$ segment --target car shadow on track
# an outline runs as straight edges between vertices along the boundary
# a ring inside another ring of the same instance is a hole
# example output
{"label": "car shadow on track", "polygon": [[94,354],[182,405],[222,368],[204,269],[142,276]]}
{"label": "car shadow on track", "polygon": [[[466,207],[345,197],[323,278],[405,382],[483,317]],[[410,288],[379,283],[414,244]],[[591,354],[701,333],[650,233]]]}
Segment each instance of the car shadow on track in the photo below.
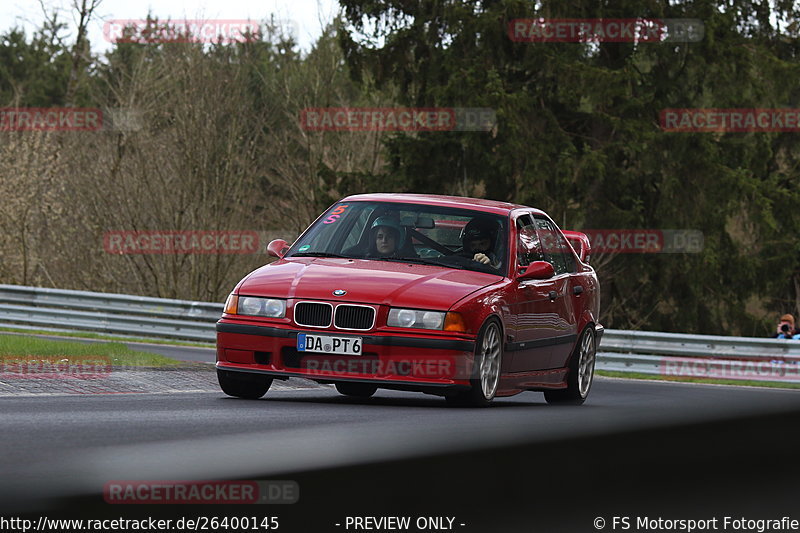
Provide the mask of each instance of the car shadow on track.
{"label": "car shadow on track", "polygon": [[[382,396],[378,395],[368,398],[357,398],[340,396],[274,395],[270,397],[269,393],[258,402],[300,403],[313,403],[329,405],[391,407],[418,407],[452,409],[460,410],[473,409],[482,410],[488,408],[513,408],[549,407],[542,399],[532,395],[529,401],[524,401],[516,398],[512,400],[502,399],[496,400],[487,407],[471,407],[449,406],[443,397],[414,397]],[[220,399],[234,401],[253,401],[226,397]]]}

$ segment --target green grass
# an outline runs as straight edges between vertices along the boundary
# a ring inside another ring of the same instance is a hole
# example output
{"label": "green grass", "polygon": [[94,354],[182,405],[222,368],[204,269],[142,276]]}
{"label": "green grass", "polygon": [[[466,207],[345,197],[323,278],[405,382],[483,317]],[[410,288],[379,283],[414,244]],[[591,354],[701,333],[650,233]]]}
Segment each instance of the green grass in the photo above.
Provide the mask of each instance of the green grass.
{"label": "green grass", "polygon": [[0,332],[5,332],[18,333],[26,335],[43,335],[63,337],[71,337],[124,342],[129,343],[133,342],[177,346],[199,347],[206,348],[215,347],[213,342],[206,343],[186,341],[176,341],[164,339],[159,339],[139,337],[132,337],[118,336],[88,332],[66,331],[56,331],[38,330],[22,329],[5,326],[0,328]]}
{"label": "green grass", "polygon": [[119,342],[99,343],[84,343],[47,339],[37,337],[18,335],[0,335],[0,360],[8,362],[19,362],[33,357],[66,359],[76,363],[99,360],[114,366],[153,367],[172,367],[180,365],[180,362],[155,353],[136,351]]}
{"label": "green grass", "polygon": [[698,383],[758,387],[789,389],[800,389],[800,383],[760,381],[719,379],[675,376],[666,376],[637,373],[632,373],[600,370],[596,370],[595,373],[600,376],[619,378],[650,380],[679,382]]}

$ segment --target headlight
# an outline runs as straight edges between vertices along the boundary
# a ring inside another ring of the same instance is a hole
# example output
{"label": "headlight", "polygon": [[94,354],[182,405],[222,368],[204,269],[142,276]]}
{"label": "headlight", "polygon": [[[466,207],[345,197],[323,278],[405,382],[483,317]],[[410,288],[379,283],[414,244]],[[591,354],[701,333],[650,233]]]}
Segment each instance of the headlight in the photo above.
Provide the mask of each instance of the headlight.
{"label": "headlight", "polygon": [[282,318],[285,316],[286,304],[286,300],[276,299],[271,299],[251,297],[244,297],[240,296],[238,303],[238,314],[242,315],[261,316],[276,318]]}
{"label": "headlight", "polygon": [[285,310],[286,304],[284,300],[270,299],[265,301],[264,307],[265,315],[271,317],[283,317],[285,314]]}
{"label": "headlight", "polygon": [[428,311],[423,314],[422,318],[422,322],[423,326],[427,329],[441,329],[443,323],[444,317],[444,313]]}
{"label": "headlight", "polygon": [[415,328],[441,330],[444,322],[446,312],[391,308],[387,320],[387,325],[392,327]]}

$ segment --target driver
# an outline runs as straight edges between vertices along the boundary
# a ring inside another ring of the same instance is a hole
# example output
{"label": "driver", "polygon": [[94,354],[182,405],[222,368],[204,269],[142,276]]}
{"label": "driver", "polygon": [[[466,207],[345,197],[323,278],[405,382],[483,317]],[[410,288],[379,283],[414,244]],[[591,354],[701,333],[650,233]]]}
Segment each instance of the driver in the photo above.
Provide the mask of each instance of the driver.
{"label": "driver", "polygon": [[376,219],[373,223],[370,229],[368,257],[396,257],[403,241],[405,236],[405,232],[399,222],[391,217],[383,216]]}
{"label": "driver", "polygon": [[497,224],[492,219],[476,217],[469,222],[464,228],[462,235],[462,250],[461,255],[483,264],[489,265],[494,268],[499,268],[500,264],[500,260],[496,258],[494,252],[495,245]]}

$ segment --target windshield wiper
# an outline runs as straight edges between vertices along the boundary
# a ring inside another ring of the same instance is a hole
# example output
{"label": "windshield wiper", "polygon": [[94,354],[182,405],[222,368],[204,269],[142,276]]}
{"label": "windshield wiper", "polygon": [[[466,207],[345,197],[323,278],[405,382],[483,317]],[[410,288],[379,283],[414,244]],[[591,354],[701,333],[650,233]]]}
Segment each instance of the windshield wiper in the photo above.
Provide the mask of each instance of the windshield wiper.
{"label": "windshield wiper", "polygon": [[381,260],[385,260],[399,262],[406,262],[423,264],[435,266],[439,266],[449,268],[463,269],[466,268],[462,265],[439,261],[430,258],[408,257],[402,257],[398,258],[381,258]]}
{"label": "windshield wiper", "polygon": [[[501,269],[470,260],[464,263],[443,261],[436,258],[401,258],[400,260],[408,262],[415,262],[423,264],[470,271],[495,274],[500,275],[499,270]],[[459,257],[457,256],[448,256],[451,257]]]}
{"label": "windshield wiper", "polygon": [[336,258],[346,258],[351,259],[352,257],[339,254],[330,253],[326,252],[299,252],[291,255],[290,257],[313,257]]}

